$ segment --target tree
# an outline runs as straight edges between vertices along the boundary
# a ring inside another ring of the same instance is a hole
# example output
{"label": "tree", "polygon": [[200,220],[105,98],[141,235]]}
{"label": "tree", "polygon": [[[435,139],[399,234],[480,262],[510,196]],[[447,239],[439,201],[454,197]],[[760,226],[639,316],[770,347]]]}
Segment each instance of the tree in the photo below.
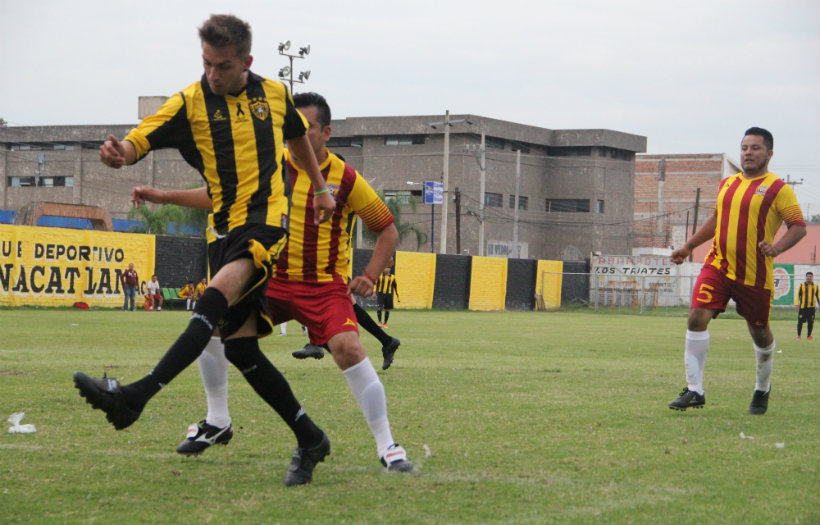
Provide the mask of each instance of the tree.
{"label": "tree", "polygon": [[808,222],[812,224],[820,224],[820,214],[815,214],[817,215],[812,215]]}
{"label": "tree", "polygon": [[[394,224],[397,229],[399,237],[399,245],[404,239],[410,235],[415,235],[415,239],[417,244],[416,250],[426,242],[426,234],[413,224],[402,222],[401,217],[401,212],[402,204],[408,204],[411,208],[412,212],[416,212],[416,202],[415,198],[411,196],[399,198],[393,197],[385,197],[384,192],[379,190],[378,195],[384,201],[394,218]],[[371,242],[375,242],[377,235],[365,228],[362,235]]]}
{"label": "tree", "polygon": [[0,127],[5,127],[9,124],[8,123],[5,119],[1,118],[0,119]]}
{"label": "tree", "polygon": [[128,215],[129,219],[136,220],[140,220],[143,224],[139,226],[132,226],[129,231],[135,233],[144,233],[160,235],[168,232],[169,223],[174,223],[181,224],[183,219],[183,211],[179,206],[173,205],[164,205],[157,209],[154,209],[148,205],[143,204],[138,208],[133,208]]}

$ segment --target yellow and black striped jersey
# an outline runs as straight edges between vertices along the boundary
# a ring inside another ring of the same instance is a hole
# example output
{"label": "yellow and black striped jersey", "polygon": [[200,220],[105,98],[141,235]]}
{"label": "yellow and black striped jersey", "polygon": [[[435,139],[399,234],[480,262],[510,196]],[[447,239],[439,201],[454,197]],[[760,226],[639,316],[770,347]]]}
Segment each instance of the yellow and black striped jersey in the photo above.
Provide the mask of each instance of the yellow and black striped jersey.
{"label": "yellow and black striped jersey", "polygon": [[139,160],[151,150],[176,147],[187,162],[201,174],[206,181],[213,206],[209,221],[209,241],[213,240],[213,234],[224,235],[235,227],[247,224],[264,224],[287,227],[289,183],[284,176],[284,141],[304,135],[308,126],[306,120],[295,108],[290,94],[283,83],[270,80],[249,72],[247,86],[237,94],[216,95],[211,92],[205,77],[169,98],[155,115],[146,118],[124,138],[134,145]]}
{"label": "yellow and black striped jersey", "polygon": [[818,284],[813,282],[812,283],[804,282],[799,287],[796,296],[796,305],[800,308],[816,308],[819,299],[818,294]]}
{"label": "yellow and black striped jersey", "polygon": [[374,289],[376,293],[391,295],[395,294],[398,299],[399,295],[395,275],[382,273],[375,284]]}

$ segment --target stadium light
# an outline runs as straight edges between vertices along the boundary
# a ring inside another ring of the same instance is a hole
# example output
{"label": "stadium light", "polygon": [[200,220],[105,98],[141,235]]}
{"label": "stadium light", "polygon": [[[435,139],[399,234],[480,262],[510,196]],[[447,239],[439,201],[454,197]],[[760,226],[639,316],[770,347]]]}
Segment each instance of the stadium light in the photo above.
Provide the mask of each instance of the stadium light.
{"label": "stadium light", "polygon": [[289,83],[291,93],[293,95],[294,83],[305,83],[311,75],[310,70],[301,72],[294,78],[295,70],[294,72],[293,61],[297,58],[302,59],[310,53],[311,46],[307,45],[299,48],[298,54],[291,54],[286,52],[290,47],[291,43],[289,40],[284,43],[280,43],[278,47],[279,54],[288,57],[289,61],[289,65],[282,68],[279,72],[279,77]]}

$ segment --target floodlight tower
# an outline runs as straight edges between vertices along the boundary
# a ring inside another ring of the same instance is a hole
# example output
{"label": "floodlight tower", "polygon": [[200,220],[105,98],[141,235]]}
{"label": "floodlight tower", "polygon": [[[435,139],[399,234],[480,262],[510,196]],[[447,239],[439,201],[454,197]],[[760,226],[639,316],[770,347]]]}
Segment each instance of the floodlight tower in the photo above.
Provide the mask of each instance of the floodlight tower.
{"label": "floodlight tower", "polygon": [[291,44],[290,40],[283,43],[279,43],[278,48],[279,54],[289,58],[289,65],[280,69],[278,73],[279,78],[290,83],[291,96],[293,92],[294,83],[305,83],[309,78],[311,71],[309,70],[300,72],[295,80],[294,73],[293,62],[295,58],[304,59],[310,52],[310,45],[299,48],[298,54],[290,54],[286,52],[290,49]]}

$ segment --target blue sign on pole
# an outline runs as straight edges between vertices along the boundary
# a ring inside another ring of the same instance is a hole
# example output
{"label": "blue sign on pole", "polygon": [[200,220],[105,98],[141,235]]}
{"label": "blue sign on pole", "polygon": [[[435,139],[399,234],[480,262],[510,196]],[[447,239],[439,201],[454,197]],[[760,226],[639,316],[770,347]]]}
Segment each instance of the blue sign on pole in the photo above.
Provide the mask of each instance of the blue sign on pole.
{"label": "blue sign on pole", "polygon": [[443,186],[442,182],[426,181],[424,183],[424,204],[443,204]]}

